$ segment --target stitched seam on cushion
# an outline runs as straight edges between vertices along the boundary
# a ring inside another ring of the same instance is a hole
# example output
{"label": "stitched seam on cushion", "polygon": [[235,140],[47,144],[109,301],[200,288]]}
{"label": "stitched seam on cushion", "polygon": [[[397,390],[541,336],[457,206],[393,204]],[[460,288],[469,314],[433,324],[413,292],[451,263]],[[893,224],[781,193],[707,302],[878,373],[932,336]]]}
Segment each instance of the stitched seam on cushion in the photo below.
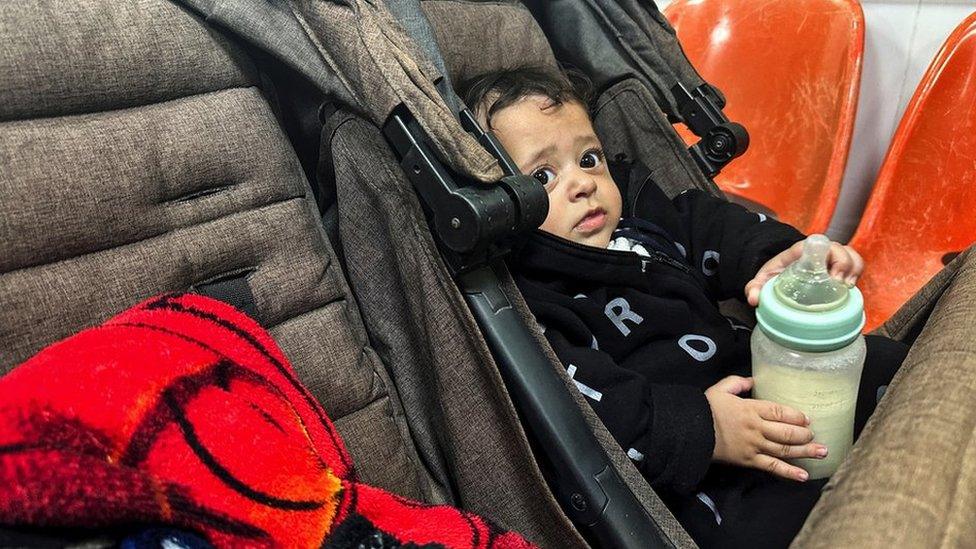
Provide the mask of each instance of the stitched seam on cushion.
{"label": "stitched seam on cushion", "polygon": [[[390,417],[395,420],[397,414],[393,404],[393,395],[388,386],[377,379],[379,375],[374,367],[370,364],[364,364],[364,362],[370,362],[370,354],[365,350],[369,347],[360,347],[355,364],[358,372],[367,374],[369,378],[369,386],[365,393],[361,394],[367,399],[365,400],[353,397],[349,403],[350,409],[339,417],[344,417],[359,412],[384,398],[391,399],[389,406],[390,408]],[[352,368],[352,365],[347,365],[347,368]],[[376,389],[379,384],[379,390]]]}
{"label": "stitched seam on cushion", "polygon": [[233,85],[208,89],[203,89],[195,93],[179,94],[157,101],[145,101],[115,108],[109,107],[78,112],[69,112],[61,114],[51,114],[29,115],[23,117],[5,118],[0,118],[0,124],[24,122],[35,120],[53,120],[57,118],[68,118],[113,112],[122,112],[134,109],[140,109],[157,105],[163,105],[192,97],[217,93],[229,90],[246,90],[254,88],[261,91],[256,82],[243,82],[242,85]]}
{"label": "stitched seam on cushion", "polygon": [[137,109],[150,108],[156,105],[164,105],[192,98],[220,93],[232,90],[243,90],[256,89],[263,97],[263,93],[257,84],[239,86],[221,87],[173,97],[157,101],[142,102],[116,108],[107,108],[91,110],[80,112],[32,116],[27,116],[20,118],[8,118],[0,119],[0,124],[13,123],[21,123],[35,121],[43,121],[73,118],[117,112],[123,112]]}
{"label": "stitched seam on cushion", "polygon": [[409,478],[419,495],[424,493],[427,482],[420,471],[426,471],[430,475],[429,470],[417,451],[412,437],[406,437],[401,427],[405,422],[405,417],[401,416],[398,419],[398,411],[390,394],[382,394],[360,407],[332,420],[338,432],[342,434],[342,427],[338,424],[342,420],[360,414],[381,401],[386,400],[380,411],[381,415],[378,419],[393,427],[392,431],[398,435],[395,439],[398,443],[398,447],[392,449],[395,456],[404,460],[413,473]]}
{"label": "stitched seam on cushion", "polygon": [[[377,382],[378,374],[373,364],[364,364],[365,361],[369,361],[368,345],[363,343],[352,328],[352,321],[347,317],[348,297],[341,295],[285,319],[274,325],[266,328],[269,333],[286,323],[317,312],[337,304],[343,309],[341,313],[344,323],[350,328],[348,334],[352,337],[354,345],[347,346],[355,348],[357,352],[357,357],[354,364],[350,363],[342,366],[346,369],[354,368],[357,375],[362,374],[369,379],[369,387],[362,395],[371,399],[361,404],[361,398],[353,397],[352,410],[339,417],[343,417],[371,404],[383,396],[391,394],[387,385]],[[313,332],[311,337],[317,337],[318,333]],[[380,390],[376,391],[379,383]],[[330,385],[334,380],[329,380]]]}
{"label": "stitched seam on cushion", "polygon": [[[290,315],[273,325],[264,328],[269,332],[280,327],[286,323],[314,313],[324,308],[334,305],[338,303],[347,301],[347,296],[343,295],[339,295],[332,299],[328,299],[321,303],[313,304],[310,308],[304,309],[299,312]],[[357,345],[361,343],[358,340]]]}
{"label": "stitched seam on cushion", "polygon": [[[384,393],[379,395],[360,406],[340,416],[329,416],[333,423],[336,423],[341,420],[359,414],[367,409],[385,399],[389,400],[391,398],[389,394]],[[391,412],[384,415],[383,417],[393,420],[394,416],[391,409],[388,406],[384,411]],[[400,430],[396,429],[399,434]]]}
{"label": "stitched seam on cushion", "polygon": [[37,269],[66,262],[112,250],[126,248],[156,239],[162,238],[175,232],[185,230],[226,219],[232,216],[268,209],[293,200],[307,200],[305,195],[284,197],[255,207],[231,212],[217,217],[188,225],[177,227],[133,241],[104,247],[45,263],[16,268],[8,271],[0,272],[0,276],[32,269]]}

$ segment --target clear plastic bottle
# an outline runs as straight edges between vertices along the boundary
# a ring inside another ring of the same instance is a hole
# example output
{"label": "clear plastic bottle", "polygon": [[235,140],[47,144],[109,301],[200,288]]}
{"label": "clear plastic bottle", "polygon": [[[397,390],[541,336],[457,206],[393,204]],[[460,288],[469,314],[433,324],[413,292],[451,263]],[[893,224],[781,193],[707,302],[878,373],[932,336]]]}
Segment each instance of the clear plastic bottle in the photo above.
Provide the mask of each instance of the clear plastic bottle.
{"label": "clear plastic bottle", "polygon": [[824,459],[805,458],[793,460],[794,464],[804,468],[814,480],[832,475],[849,452],[853,442],[853,421],[859,383],[866,352],[864,339],[860,332],[864,325],[863,302],[859,291],[831,278],[827,270],[826,257],[831,242],[823,235],[811,235],[804,244],[803,257],[763,287],[757,317],[758,323],[751,340],[755,398],[777,402],[802,411],[810,418],[815,441],[828,447],[828,457]]}

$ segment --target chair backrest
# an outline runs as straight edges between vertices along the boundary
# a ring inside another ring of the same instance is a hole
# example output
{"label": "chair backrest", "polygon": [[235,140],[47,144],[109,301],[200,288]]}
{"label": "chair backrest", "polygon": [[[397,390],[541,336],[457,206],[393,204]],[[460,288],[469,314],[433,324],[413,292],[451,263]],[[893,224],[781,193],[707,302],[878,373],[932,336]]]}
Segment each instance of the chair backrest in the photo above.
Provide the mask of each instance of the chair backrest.
{"label": "chair backrest", "polygon": [[687,55],[704,78],[720,88],[727,98],[726,112],[729,118],[743,124],[751,134],[749,151],[731,163],[714,180],[733,202],[742,197],[746,203],[755,203],[806,233],[826,231],[838,198],[852,134],[857,103],[863,51],[863,11],[855,0],[679,0],[664,9]]}
{"label": "chair backrest", "polygon": [[880,171],[859,226],[849,243],[865,257],[867,268],[859,284],[865,295],[869,330],[880,325],[947,263],[976,240],[976,127],[976,13],[961,23],[950,36],[929,67],[907,107]]}
{"label": "chair backrest", "polygon": [[373,351],[344,276],[320,224],[305,175],[268,102],[259,69],[242,49],[181,8],[168,2],[59,1],[4,3],[0,9],[0,371],[6,372],[48,344],[93,325],[154,294],[186,289],[216,280],[238,279],[252,293],[254,316],[271,332],[312,394],[323,404],[347,442],[361,479],[410,497],[433,499],[386,371]]}

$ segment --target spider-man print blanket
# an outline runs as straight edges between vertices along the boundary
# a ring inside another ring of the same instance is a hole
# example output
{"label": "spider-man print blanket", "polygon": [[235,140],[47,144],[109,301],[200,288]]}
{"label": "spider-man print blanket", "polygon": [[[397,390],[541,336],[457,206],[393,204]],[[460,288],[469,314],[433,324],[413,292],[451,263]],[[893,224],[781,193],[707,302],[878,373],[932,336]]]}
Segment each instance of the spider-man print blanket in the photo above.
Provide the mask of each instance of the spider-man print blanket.
{"label": "spider-man print blanket", "polygon": [[167,525],[198,533],[219,547],[369,547],[522,548],[531,546],[515,533],[501,531],[482,518],[447,506],[426,506],[360,483],[340,437],[320,405],[298,379],[278,346],[256,322],[224,303],[193,294],[155,297],[95,327],[48,347],[0,379],[0,524],[12,526],[113,528],[125,525]]}

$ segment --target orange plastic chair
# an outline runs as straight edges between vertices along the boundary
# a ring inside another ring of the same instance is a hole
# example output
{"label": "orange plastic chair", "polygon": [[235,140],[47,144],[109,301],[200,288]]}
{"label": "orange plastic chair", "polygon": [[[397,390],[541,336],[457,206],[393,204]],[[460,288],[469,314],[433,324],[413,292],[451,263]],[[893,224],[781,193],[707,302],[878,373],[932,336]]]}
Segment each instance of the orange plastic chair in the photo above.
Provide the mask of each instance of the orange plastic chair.
{"label": "orange plastic chair", "polygon": [[[826,231],[838,198],[853,129],[860,79],[864,38],[863,11],[855,0],[677,0],[664,9],[688,57],[704,78],[721,89],[727,98],[726,115],[749,130],[751,145],[743,156],[731,162],[715,180],[733,201],[760,204],[767,212],[807,233]],[[698,139],[680,129],[689,143]]]}
{"label": "orange plastic chair", "polygon": [[868,331],[880,325],[949,261],[976,241],[976,13],[961,23],[950,36],[929,67],[909,104],[892,141],[858,228],[850,244],[865,257],[867,268],[858,284],[865,296]]}

